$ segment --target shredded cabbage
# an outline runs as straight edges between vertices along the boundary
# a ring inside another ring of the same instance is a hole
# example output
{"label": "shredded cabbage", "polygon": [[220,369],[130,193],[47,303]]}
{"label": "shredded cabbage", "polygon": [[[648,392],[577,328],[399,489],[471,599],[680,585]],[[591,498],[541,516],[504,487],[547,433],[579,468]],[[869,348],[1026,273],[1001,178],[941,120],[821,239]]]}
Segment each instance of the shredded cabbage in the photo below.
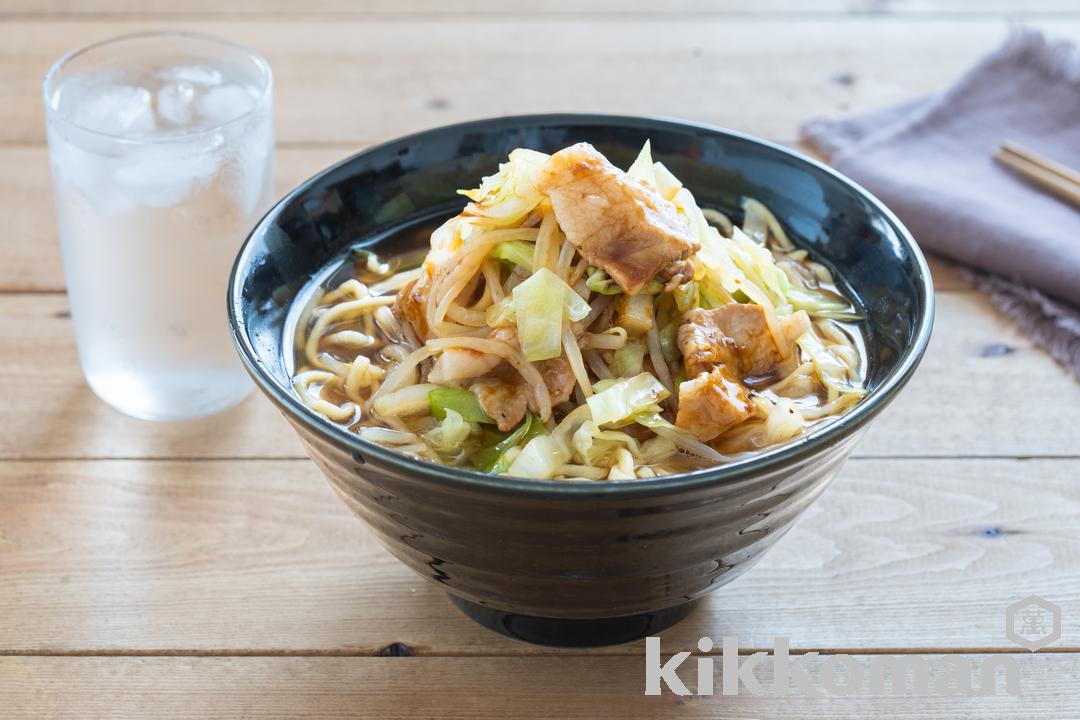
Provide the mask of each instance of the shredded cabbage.
{"label": "shredded cabbage", "polygon": [[627,171],[627,175],[642,181],[655,189],[665,200],[672,201],[677,193],[684,186],[661,162],[654,162],[651,155],[651,142],[647,139],[638,156]]}
{"label": "shredded cabbage", "polygon": [[613,361],[610,365],[611,370],[617,377],[632,377],[641,373],[643,368],[643,361],[645,353],[645,344],[638,340],[627,340],[622,347],[614,351]]}
{"label": "shredded cabbage", "polygon": [[661,196],[671,202],[683,187],[682,183],[660,162],[655,162],[654,169],[657,189]]}
{"label": "shredded cabbage", "polygon": [[679,311],[685,313],[692,309],[697,308],[700,304],[700,294],[698,285],[695,281],[691,280],[678,286],[677,286],[673,294],[676,305]]}
{"label": "shredded cabbage", "polygon": [[861,385],[851,382],[849,368],[826,348],[814,332],[806,332],[798,339],[797,344],[810,358],[823,383],[831,390],[841,394],[852,394],[863,395],[866,391]]}
{"label": "shredded cabbage", "polygon": [[662,355],[667,362],[672,363],[681,358],[681,352],[677,343],[679,324],[679,318],[671,322],[660,330],[659,335],[661,350]]}
{"label": "shredded cabbage", "polygon": [[533,245],[520,240],[498,243],[490,252],[490,256],[496,259],[506,261],[521,267],[528,272],[533,272]]}
{"label": "shredded cabbage", "polygon": [[657,436],[668,440],[684,450],[699,457],[719,463],[726,462],[726,457],[698,439],[690,432],[671,423],[660,416],[658,412],[649,413],[643,412],[634,417],[634,421],[652,430]]}
{"label": "shredded cabbage", "polygon": [[[767,233],[771,232],[783,249],[794,248],[775,217],[757,201],[750,199],[744,201],[749,228],[731,227],[730,237],[725,238],[717,229],[708,223],[691,193],[683,187],[675,196],[676,205],[687,226],[697,235],[702,247],[697,256],[704,268],[700,291],[704,303],[714,307],[743,297],[766,308],[770,317],[770,326],[775,327],[775,314],[784,315],[803,309],[813,317],[830,317],[850,313],[851,306],[827,293],[795,286],[785,272],[777,265],[775,257],[765,244]],[[758,242],[747,233],[755,233]]]}
{"label": "shredded cabbage", "polygon": [[462,445],[469,436],[478,429],[475,425],[465,420],[459,413],[452,409],[446,409],[444,419],[437,424],[434,428],[423,435],[424,439],[434,448],[440,452],[447,453],[452,453],[460,450]]}
{"label": "shredded cabbage", "polygon": [[592,308],[573,289],[547,268],[541,268],[512,290],[513,303],[519,338],[526,360],[536,361],[558,357],[562,354],[562,334],[564,317],[568,317],[570,321],[578,321],[587,316]]}
{"label": "shredded cabbage", "polygon": [[753,283],[762,288],[767,292],[778,313],[786,315],[801,309],[814,316],[850,310],[850,306],[823,293],[794,286],[787,275],[776,263],[772,252],[764,246],[759,245],[743,232],[735,227],[730,240],[729,255],[735,263]]}
{"label": "shredded cabbage", "polygon": [[655,406],[671,393],[651,374],[646,372],[629,379],[617,381],[586,399],[592,415],[592,421],[599,425],[603,425],[627,420]]}
{"label": "shredded cabbage", "polygon": [[509,226],[519,222],[542,202],[543,196],[536,188],[536,180],[549,155],[531,150],[518,148],[509,154],[509,162],[501,164],[498,173],[484,178],[480,187],[474,190],[459,190],[458,192],[473,201],[465,208],[465,214],[475,216],[492,227]]}
{"label": "shredded cabbage", "polygon": [[585,464],[600,467],[611,467],[614,462],[614,457],[619,448],[628,448],[635,456],[639,454],[641,448],[635,439],[623,432],[611,430],[601,430],[595,421],[586,421],[574,432],[572,442],[577,457]]}
{"label": "shredded cabbage", "polygon": [[[766,415],[765,426],[765,438],[767,444],[782,443],[800,434],[805,427],[804,418],[793,401],[788,398],[780,397],[772,402],[773,406]],[[770,402],[766,398],[763,402]]]}
{"label": "shredded cabbage", "polygon": [[558,471],[569,459],[570,453],[563,445],[551,436],[541,435],[530,440],[515,457],[509,466],[507,474],[511,476],[536,479],[552,479]]}
{"label": "shredded cabbage", "polygon": [[655,189],[657,186],[657,179],[651,155],[651,142],[647,139],[634,162],[627,170],[627,175],[636,179],[643,181]]}
{"label": "shredded cabbage", "polygon": [[668,438],[660,436],[656,436],[641,443],[637,459],[643,464],[649,464],[657,462],[669,457],[678,450],[678,446]]}

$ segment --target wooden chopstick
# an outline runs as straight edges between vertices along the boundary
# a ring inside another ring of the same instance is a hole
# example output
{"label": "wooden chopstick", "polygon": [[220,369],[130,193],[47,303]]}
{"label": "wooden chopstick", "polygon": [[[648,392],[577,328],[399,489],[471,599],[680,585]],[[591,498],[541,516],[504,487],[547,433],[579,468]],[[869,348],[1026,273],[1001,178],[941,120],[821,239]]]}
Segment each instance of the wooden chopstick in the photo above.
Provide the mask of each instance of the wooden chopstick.
{"label": "wooden chopstick", "polygon": [[1006,140],[994,154],[994,159],[1030,180],[1044,189],[1080,208],[1080,172],[1056,162],[1012,142]]}

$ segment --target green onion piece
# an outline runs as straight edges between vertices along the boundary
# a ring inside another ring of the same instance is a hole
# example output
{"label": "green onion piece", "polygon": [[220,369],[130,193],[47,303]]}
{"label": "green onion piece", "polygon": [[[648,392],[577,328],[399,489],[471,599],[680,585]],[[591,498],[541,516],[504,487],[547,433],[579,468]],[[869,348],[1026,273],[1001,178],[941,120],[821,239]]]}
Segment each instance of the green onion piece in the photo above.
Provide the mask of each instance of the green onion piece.
{"label": "green onion piece", "polygon": [[509,450],[513,447],[524,447],[529,444],[529,440],[540,435],[544,435],[544,427],[539,418],[531,418],[531,423],[527,417],[521,424],[527,425],[525,432],[521,440],[499,453],[499,459],[492,463],[487,472],[493,475],[501,475],[509,470],[510,466]]}
{"label": "green onion piece", "polygon": [[526,416],[516,429],[493,446],[483,449],[474,455],[474,465],[483,471],[495,474],[500,474],[506,470],[509,465],[506,455],[509,449],[527,443],[530,439],[546,432],[544,425],[539,418],[527,412]]}
{"label": "green onion piece", "polygon": [[505,261],[522,268],[531,273],[533,269],[533,245],[520,240],[500,242],[493,247],[489,254],[495,259]]}
{"label": "green onion piece", "polygon": [[475,394],[465,389],[449,388],[436,388],[427,393],[432,415],[437,419],[441,420],[445,418],[447,410],[454,410],[466,421],[490,424],[495,423],[482,409]]}
{"label": "green onion piece", "polygon": [[547,430],[543,423],[538,416],[530,415],[532,421],[524,436],[523,442],[526,442],[537,436],[547,434]]}
{"label": "green onion piece", "polygon": [[[605,295],[616,295],[623,294],[623,290],[603,269],[596,267],[590,267],[587,272],[586,288],[592,292]],[[665,284],[654,278],[648,282],[639,294],[654,295],[661,293]]]}
{"label": "green onion piece", "polygon": [[586,288],[592,292],[607,295],[613,295],[622,294],[622,290],[608,275],[604,270],[596,267],[589,267],[586,283]]}
{"label": "green onion piece", "polygon": [[480,432],[469,440],[463,447],[473,468],[484,471],[496,461],[497,455],[494,448],[511,434],[499,431],[492,426],[481,426]]}

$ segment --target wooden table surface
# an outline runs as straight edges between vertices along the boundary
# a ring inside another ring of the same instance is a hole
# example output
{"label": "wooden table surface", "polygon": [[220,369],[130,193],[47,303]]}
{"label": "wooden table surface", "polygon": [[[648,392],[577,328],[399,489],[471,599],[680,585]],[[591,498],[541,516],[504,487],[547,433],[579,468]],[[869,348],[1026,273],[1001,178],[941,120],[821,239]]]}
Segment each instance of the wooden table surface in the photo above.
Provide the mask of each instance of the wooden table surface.
{"label": "wooden table surface", "polygon": [[[479,116],[563,110],[672,115],[722,125],[794,144],[800,120],[885,106],[941,88],[1007,35],[1006,14],[1065,38],[1080,39],[1080,8],[1074,0],[968,3],[958,0],[764,0],[750,5],[727,0],[538,0],[516,9],[504,0],[307,0],[103,0],[87,10],[73,0],[4,0],[0,14],[0,453],[0,718],[285,717],[867,717],[1047,718],[1080,716],[1080,386],[1015,330],[944,261],[933,261],[940,311],[924,364],[901,399],[871,429],[835,483],[758,567],[711,596],[694,616],[663,634],[664,652],[691,648],[700,636],[737,635],[745,648],[770,648],[776,635],[788,637],[793,649],[859,655],[920,654],[939,664],[951,656],[976,661],[1007,653],[1021,665],[1024,697],[906,697],[864,692],[851,697],[643,697],[643,643],[573,653],[534,647],[499,637],[460,616],[443,595],[391,558],[328,488],[281,417],[258,395],[215,419],[174,424],[144,423],[119,415],[95,399],[80,377],[57,246],[38,82],[51,61],[66,50],[104,36],[146,28],[195,28],[232,37],[264,51],[275,71],[280,189],[367,145],[412,130]],[[1063,637],[1040,653],[1028,653],[1004,638],[1005,607],[1034,593],[1062,607]]]}

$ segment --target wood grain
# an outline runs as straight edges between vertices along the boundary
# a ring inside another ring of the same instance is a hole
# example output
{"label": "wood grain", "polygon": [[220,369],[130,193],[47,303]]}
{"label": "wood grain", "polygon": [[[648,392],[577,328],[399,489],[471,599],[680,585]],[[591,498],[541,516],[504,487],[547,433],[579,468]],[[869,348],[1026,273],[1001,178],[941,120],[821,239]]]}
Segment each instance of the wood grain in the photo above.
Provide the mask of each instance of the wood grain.
{"label": "wood grain", "polygon": [[[985,297],[972,291],[940,294],[936,326],[929,351],[911,383],[898,400],[876,420],[855,453],[865,456],[1077,456],[1075,435],[1066,429],[1080,426],[1080,386],[995,311]],[[204,420],[164,424],[147,423],[122,416],[96,399],[81,378],[66,299],[63,295],[0,295],[0,337],[13,339],[0,345],[0,428],[0,458],[189,457],[301,457],[301,447],[286,423],[265,398],[254,396],[232,410]]]}
{"label": "wood grain", "polygon": [[[0,146],[0,206],[3,210],[7,229],[0,237],[0,292],[20,292],[63,291],[65,286],[50,184],[49,166],[46,149],[39,146]],[[343,144],[323,147],[306,147],[286,146],[278,149],[276,157],[277,193],[281,196],[317,172],[359,151],[362,147]],[[970,284],[961,278],[945,260],[931,259],[936,290],[970,289]]]}
{"label": "wood grain", "polygon": [[471,17],[482,20],[493,15],[577,16],[591,14],[605,14],[615,19],[624,14],[653,14],[665,16],[695,14],[730,16],[797,16],[870,14],[877,15],[950,16],[1009,14],[1077,13],[1076,5],[1068,0],[1039,0],[1021,5],[1005,0],[973,3],[962,0],[760,0],[750,3],[733,0],[637,0],[630,4],[622,0],[534,0],[530,2],[514,2],[510,0],[417,0],[405,3],[388,0],[370,0],[360,3],[343,0],[309,0],[302,5],[286,0],[235,0],[226,4],[209,0],[107,0],[91,3],[74,0],[8,0],[4,11],[10,15],[76,17],[80,16],[139,15],[246,15],[264,18],[275,16],[293,17],[325,14],[368,17],[373,15]]}
{"label": "wood grain", "polygon": [[[941,89],[1005,37],[1008,26],[998,19],[945,20],[856,17],[809,19],[684,18],[674,14],[659,20],[592,16],[570,20],[534,18],[525,23],[499,19],[418,20],[406,22],[357,19],[268,21],[243,18],[217,21],[9,21],[0,26],[0,142],[37,143],[44,137],[39,79],[55,59],[71,48],[111,35],[151,28],[182,28],[223,34],[263,51],[275,69],[276,123],[282,142],[361,144],[456,121],[486,116],[568,110],[686,117],[784,141],[798,137],[798,123],[815,116],[835,116],[888,105]],[[1080,37],[1080,20],[1038,21],[1056,36]]]}
{"label": "wood grain", "polygon": [[[8,699],[7,716],[13,720],[47,718],[79,720],[157,717],[332,718],[438,718],[472,720],[514,718],[547,720],[552,717],[589,720],[599,717],[636,718],[706,718],[722,720],[768,717],[823,719],[882,717],[921,720],[976,718],[983,720],[1043,720],[1075,706],[1075,678],[1080,669],[1080,655],[1015,655],[1023,696],[1009,697],[1000,678],[995,697],[927,696],[873,694],[763,697],[721,695],[719,679],[712,697],[644,696],[642,657],[490,658],[0,658],[0,695]],[[961,658],[977,669],[1003,657],[970,655],[929,658],[934,682]],[[766,688],[772,687],[772,662],[765,661],[755,674]],[[680,671],[688,686],[693,688],[695,670],[692,659]],[[820,683],[821,657],[812,665],[811,682]],[[862,664],[875,658],[858,658]]]}
{"label": "wood grain", "polygon": [[[307,461],[200,462],[98,461],[0,464],[0,653],[58,653],[375,654],[397,642],[411,655],[515,655],[553,652],[502,638],[465,619],[449,604],[442,589],[421,579],[386,553]],[[823,497],[757,567],[708,598],[697,614],[663,634],[666,647],[690,648],[701,635],[737,635],[745,647],[770,647],[776,635],[788,637],[793,648],[914,649],[958,648],[975,651],[1014,647],[1004,639],[1004,608],[1021,597],[1035,593],[1060,605],[1067,620],[1058,648],[1079,648],[1080,591],[1080,537],[1075,532],[1080,496],[1075,486],[1080,461],[963,460],[905,461],[851,460]],[[590,651],[640,654],[641,644]]]}

